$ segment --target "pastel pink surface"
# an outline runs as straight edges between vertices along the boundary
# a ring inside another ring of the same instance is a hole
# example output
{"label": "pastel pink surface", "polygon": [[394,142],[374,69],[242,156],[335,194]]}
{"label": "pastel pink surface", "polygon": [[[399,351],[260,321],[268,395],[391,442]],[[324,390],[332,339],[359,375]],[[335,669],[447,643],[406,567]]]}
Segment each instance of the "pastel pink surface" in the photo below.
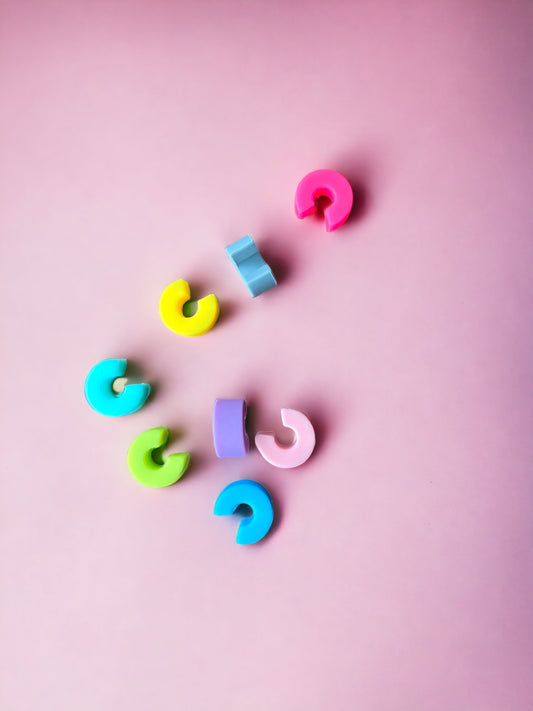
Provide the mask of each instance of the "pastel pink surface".
{"label": "pastel pink surface", "polygon": [[[248,711],[451,711],[522,711],[533,707],[532,423],[533,419],[533,251],[530,190],[533,181],[532,4],[528,2],[165,2],[4,1],[0,3],[0,155],[1,477],[0,708],[6,711]],[[211,440],[211,407],[215,398],[247,398],[250,435],[271,425],[285,402],[307,414],[317,430],[317,448],[306,465],[289,476],[265,463],[256,450],[240,461],[216,459]],[[154,395],[136,415],[111,421],[90,410],[83,397],[84,378],[93,364],[106,357],[126,357],[154,387]],[[269,488],[280,515],[267,539],[253,547],[234,545],[235,522],[212,516],[213,503],[224,486],[239,478],[255,478]],[[324,239],[322,219],[294,217],[294,188],[305,174],[324,165],[340,171],[354,187],[354,211],[337,239]],[[161,424],[174,431],[167,451],[191,451],[191,467],[178,485],[151,491],[135,482],[125,466],[128,446],[138,432]],[[163,327],[156,310],[163,286],[180,277],[220,299],[221,317],[214,329],[200,338],[180,339]],[[250,232],[280,283],[258,299],[246,298],[223,246]]]}
{"label": "pastel pink surface", "polygon": [[315,447],[316,441],[314,429],[308,418],[302,413],[296,410],[285,408],[281,408],[281,417],[284,427],[293,429],[294,441],[289,445],[283,445],[278,442],[274,433],[266,432],[258,432],[255,436],[255,445],[262,457],[274,466],[281,468],[293,468],[301,465],[310,457]]}

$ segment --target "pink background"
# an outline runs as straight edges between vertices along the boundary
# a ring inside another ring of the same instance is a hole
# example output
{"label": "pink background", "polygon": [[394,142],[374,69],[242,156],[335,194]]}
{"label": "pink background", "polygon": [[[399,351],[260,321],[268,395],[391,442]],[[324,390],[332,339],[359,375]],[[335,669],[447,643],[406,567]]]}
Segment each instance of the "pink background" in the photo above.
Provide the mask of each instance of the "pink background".
{"label": "pink background", "polygon": [[[523,711],[533,709],[532,419],[533,415],[532,59],[533,5],[528,2],[55,2],[0,3],[1,451],[1,710],[12,711]],[[215,397],[246,397],[251,405],[249,431],[280,426],[280,407],[301,408],[315,422],[320,443],[314,455],[300,470],[276,470],[254,451],[241,460],[216,460],[211,439],[211,409]],[[105,357],[128,357],[141,377],[156,385],[155,395],[138,414],[114,420],[97,415],[83,400],[83,380],[92,365]],[[302,175],[321,166],[341,170],[355,186],[358,208],[345,228],[328,235],[319,219],[296,220],[291,203]],[[212,516],[214,500],[225,485],[240,477],[257,478],[271,489],[280,517],[271,535],[255,547],[234,544],[237,520]],[[191,451],[194,463],[180,484],[160,491],[139,486],[126,469],[125,452],[134,435],[155,425],[167,425],[176,433],[169,451]],[[196,340],[176,337],[160,323],[156,307],[164,285],[177,278],[189,279],[198,297],[215,291],[223,307],[217,328]],[[222,250],[250,232],[279,277],[279,287],[252,300]]]}

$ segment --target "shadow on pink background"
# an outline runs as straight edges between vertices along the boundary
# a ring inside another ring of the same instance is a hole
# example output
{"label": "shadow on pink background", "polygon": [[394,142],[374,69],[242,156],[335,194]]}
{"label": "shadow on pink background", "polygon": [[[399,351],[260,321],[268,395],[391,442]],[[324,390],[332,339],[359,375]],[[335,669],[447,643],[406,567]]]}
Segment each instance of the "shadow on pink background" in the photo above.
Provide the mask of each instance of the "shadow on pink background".
{"label": "shadow on pink background", "polygon": [[[1,396],[1,711],[459,711],[526,711],[533,708],[532,424],[533,419],[532,58],[533,5],[525,2],[284,3],[278,2],[0,2]],[[211,440],[211,408],[216,397],[246,397],[250,404],[249,430],[280,428],[280,407],[302,409],[317,425],[318,451],[300,470],[274,470],[254,451],[241,460],[216,460]],[[136,415],[112,420],[98,415],[83,400],[83,382],[92,364],[106,357],[128,357],[139,377],[156,385],[155,397]],[[306,172],[321,167],[337,168],[351,180],[358,198],[353,218],[336,233],[326,234],[320,219],[297,220],[292,209],[295,187]],[[257,478],[271,490],[278,513],[274,532],[257,546],[235,546],[236,519],[212,516],[213,503],[224,486],[239,477]],[[170,451],[191,451],[194,463],[181,482],[163,491],[140,487],[126,469],[125,451],[139,431],[163,424],[175,432]],[[156,307],[164,285],[179,277],[191,281],[198,297],[214,291],[223,305],[220,323],[198,339],[181,339],[163,328]],[[223,251],[224,246],[250,232],[279,277],[279,287],[252,300]]]}

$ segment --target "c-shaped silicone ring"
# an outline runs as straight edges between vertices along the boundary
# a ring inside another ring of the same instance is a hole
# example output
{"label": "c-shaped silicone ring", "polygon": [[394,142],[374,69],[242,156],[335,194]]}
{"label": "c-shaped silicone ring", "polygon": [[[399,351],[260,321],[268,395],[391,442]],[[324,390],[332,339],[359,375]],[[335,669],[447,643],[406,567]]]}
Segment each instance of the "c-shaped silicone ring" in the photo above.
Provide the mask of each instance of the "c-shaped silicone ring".
{"label": "c-shaped silicone ring", "polygon": [[170,486],[179,480],[185,472],[190,462],[190,454],[185,452],[170,454],[162,464],[154,460],[153,451],[163,447],[168,443],[169,432],[166,427],[156,427],[140,433],[133,441],[128,449],[127,458],[128,469],[137,481],[147,487],[158,488]]}
{"label": "c-shaped silicone ring", "polygon": [[236,540],[237,544],[250,544],[255,543],[262,539],[271,528],[274,516],[272,502],[269,494],[265,487],[255,481],[244,479],[231,483],[219,494],[214,507],[214,514],[220,516],[233,514],[239,505],[245,504],[251,507],[253,513],[242,520],[237,531]]}
{"label": "c-shaped silicone ring", "polygon": [[122,416],[134,413],[143,406],[151,390],[150,385],[145,383],[126,385],[121,393],[116,393],[111,386],[115,380],[124,376],[127,364],[127,359],[106,359],[95,365],[89,373],[86,379],[84,388],[86,400],[92,408],[101,414],[112,417]]}
{"label": "c-shaped silicone ring", "polygon": [[213,411],[213,438],[216,455],[220,458],[245,456],[249,449],[249,438],[245,428],[245,421],[247,408],[245,399],[217,399],[214,404]]}
{"label": "c-shaped silicone ring", "polygon": [[291,446],[283,446],[278,443],[273,433],[267,432],[258,432],[255,437],[255,443],[256,447],[265,460],[278,468],[293,468],[301,465],[310,457],[314,449],[316,440],[313,426],[307,417],[297,410],[281,408],[281,418],[284,426],[293,429],[295,433],[295,440]]}
{"label": "c-shaped silicone ring", "polygon": [[189,283],[181,279],[168,284],[160,297],[159,308],[160,317],[167,328],[180,335],[187,336],[199,336],[209,331],[217,321],[219,314],[219,302],[215,295],[211,294],[198,300],[196,313],[191,316],[184,316],[183,311],[183,305],[191,299]]}
{"label": "c-shaped silicone ring", "polygon": [[334,231],[346,221],[352,209],[353,203],[353,192],[350,184],[344,176],[336,171],[323,169],[314,171],[308,174],[300,181],[295,194],[295,210],[297,217],[301,219],[317,211],[316,200],[321,197],[327,197],[332,201],[324,210],[324,217],[326,232]]}

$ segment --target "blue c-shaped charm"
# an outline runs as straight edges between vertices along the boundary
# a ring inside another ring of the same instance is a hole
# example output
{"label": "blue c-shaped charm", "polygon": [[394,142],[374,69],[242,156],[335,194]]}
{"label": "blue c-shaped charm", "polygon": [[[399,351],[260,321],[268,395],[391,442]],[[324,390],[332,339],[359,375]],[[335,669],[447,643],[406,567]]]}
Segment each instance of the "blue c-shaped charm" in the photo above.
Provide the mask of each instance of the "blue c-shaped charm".
{"label": "blue c-shaped charm", "polygon": [[85,396],[90,406],[100,414],[111,417],[116,417],[131,414],[140,409],[146,401],[151,389],[150,385],[145,383],[126,385],[121,393],[115,393],[111,386],[117,378],[123,377],[126,371],[127,359],[106,359],[95,365],[88,374],[85,383]]}
{"label": "blue c-shaped charm", "polygon": [[258,542],[266,535],[272,526],[274,513],[270,495],[266,488],[257,482],[252,480],[242,479],[229,484],[219,495],[214,505],[214,514],[220,516],[233,514],[239,505],[246,504],[252,509],[252,514],[242,520],[237,531],[236,542],[240,544],[250,544]]}

